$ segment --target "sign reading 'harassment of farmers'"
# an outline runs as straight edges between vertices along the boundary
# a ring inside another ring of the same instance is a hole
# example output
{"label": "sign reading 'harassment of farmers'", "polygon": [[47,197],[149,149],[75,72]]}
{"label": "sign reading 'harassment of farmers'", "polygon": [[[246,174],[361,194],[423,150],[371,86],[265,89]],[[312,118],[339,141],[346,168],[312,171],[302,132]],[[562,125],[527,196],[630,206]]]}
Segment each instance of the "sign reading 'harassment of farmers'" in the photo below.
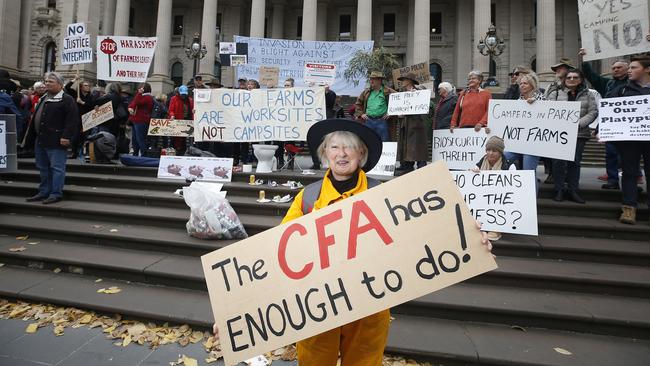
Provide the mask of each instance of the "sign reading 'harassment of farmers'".
{"label": "sign reading 'harassment of farmers'", "polygon": [[225,365],[233,365],[237,362],[348,323],[497,268],[491,255],[481,243],[480,233],[445,164],[437,162],[374,188],[201,257],[216,324],[219,329]]}
{"label": "sign reading 'harassment of farmers'", "polygon": [[599,139],[602,141],[650,141],[650,95],[644,95],[640,96],[603,99],[598,102],[599,106]]}
{"label": "sign reading 'harassment of farmers'", "polygon": [[488,114],[488,125],[494,134],[504,139],[506,151],[564,160],[574,160],[578,128],[578,122],[580,115],[580,102],[538,101],[530,104],[522,100],[490,100]]}
{"label": "sign reading 'harassment of farmers'", "polygon": [[483,224],[481,230],[488,231],[532,235],[538,235],[535,181],[534,172],[530,170],[508,170],[504,171],[484,171],[477,173],[466,171],[458,171],[452,172],[457,185],[474,218]]}
{"label": "sign reading 'harassment of farmers'", "polygon": [[433,130],[432,153],[432,161],[445,161],[450,169],[457,169],[466,170],[476,166],[476,163],[485,155],[485,145],[489,136],[481,129],[478,133],[472,129],[455,129],[453,133],[446,129],[442,130]]}
{"label": "sign reading 'harassment of farmers'", "polygon": [[194,125],[195,129],[194,133],[195,141],[217,141],[236,142],[278,140],[282,141],[295,140],[306,140],[307,132],[312,124],[326,118],[324,88],[316,88],[256,89],[250,91],[233,89],[215,89],[210,92],[208,102],[195,103]]}
{"label": "sign reading 'harassment of farmers'", "polygon": [[146,38],[140,37],[112,36],[97,36],[97,78],[103,80],[127,82],[145,82],[153,57],[157,41],[157,37],[150,37]]}
{"label": "sign reading 'harassment of farmers'", "polygon": [[586,49],[585,61],[599,59],[644,52],[650,50],[650,43],[644,38],[649,28],[648,0],[578,0],[582,47]]}

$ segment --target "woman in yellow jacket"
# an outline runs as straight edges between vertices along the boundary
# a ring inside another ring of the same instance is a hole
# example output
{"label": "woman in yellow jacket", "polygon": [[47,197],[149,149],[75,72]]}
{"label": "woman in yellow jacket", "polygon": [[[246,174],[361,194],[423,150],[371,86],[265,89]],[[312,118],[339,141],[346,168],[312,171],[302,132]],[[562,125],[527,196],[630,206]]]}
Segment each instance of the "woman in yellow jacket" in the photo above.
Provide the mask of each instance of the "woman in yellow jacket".
{"label": "woman in yellow jacket", "polygon": [[[365,172],[371,170],[377,163],[381,154],[382,142],[377,134],[362,124],[348,120],[332,119],[316,123],[310,128],[307,138],[310,149],[315,149],[321,161],[326,161],[330,164],[323,180],[309,185],[298,194],[282,222],[287,222],[351,196],[362,192],[379,183],[375,180],[366,177]],[[298,362],[300,366],[336,366],[340,352],[341,366],[381,366],[384,348],[387,342],[390,319],[389,309],[380,312],[298,342],[297,344]]]}

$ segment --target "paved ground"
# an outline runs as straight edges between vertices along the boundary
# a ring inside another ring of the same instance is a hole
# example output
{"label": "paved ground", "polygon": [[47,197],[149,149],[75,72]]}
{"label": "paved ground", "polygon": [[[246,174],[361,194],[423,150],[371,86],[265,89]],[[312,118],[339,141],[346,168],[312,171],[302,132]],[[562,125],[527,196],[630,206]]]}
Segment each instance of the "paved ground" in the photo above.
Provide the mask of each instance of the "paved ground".
{"label": "paved ground", "polygon": [[[54,335],[52,326],[41,328],[34,334],[27,334],[25,330],[29,322],[12,319],[2,319],[0,323],[0,365],[7,366],[102,366],[106,365],[123,366],[169,366],[170,362],[176,362],[181,354],[196,359],[199,365],[208,365],[204,359],[208,356],[200,343],[193,344],[183,347],[177,344],[160,346],[157,350],[152,350],[147,347],[134,344],[124,347],[114,345],[115,340],[107,339],[101,328],[90,329],[85,327],[74,329],[70,327],[65,327],[65,334],[58,337]],[[274,361],[273,366],[296,366],[297,362]],[[223,361],[208,364],[223,366]]]}

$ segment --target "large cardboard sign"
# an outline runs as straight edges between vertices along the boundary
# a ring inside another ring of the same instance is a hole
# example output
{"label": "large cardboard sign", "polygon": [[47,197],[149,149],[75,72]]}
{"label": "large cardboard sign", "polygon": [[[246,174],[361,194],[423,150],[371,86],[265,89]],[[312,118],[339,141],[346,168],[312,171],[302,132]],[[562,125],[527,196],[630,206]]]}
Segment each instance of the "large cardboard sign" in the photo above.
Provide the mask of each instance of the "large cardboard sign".
{"label": "large cardboard sign", "polygon": [[305,63],[305,67],[304,82],[309,85],[311,84],[318,85],[331,85],[335,83],[336,77],[336,64]]}
{"label": "large cardboard sign", "polygon": [[280,67],[280,79],[284,80],[290,77],[295,80],[295,87],[308,86],[304,80],[305,64],[310,63],[331,64],[336,65],[336,78],[334,83],[329,86],[339,95],[357,96],[364,90],[366,75],[358,75],[354,78],[362,81],[356,85],[352,82],[348,83],[343,76],[350,59],[354,56],[357,51],[368,52],[373,50],[374,41],[338,42],[288,40],[235,36],[235,42],[248,44],[248,65],[237,66],[237,78],[251,78],[259,80],[259,67],[272,65]]}
{"label": "large cardboard sign", "polygon": [[374,188],[201,257],[216,324],[219,329],[225,365],[233,365],[239,361],[320,333],[400,304],[496,268],[495,260],[481,243],[480,233],[445,164],[439,162],[379,185]]}
{"label": "large cardboard sign", "polygon": [[650,43],[644,38],[649,28],[648,0],[578,0],[582,47],[586,49],[585,61],[607,58],[644,52],[650,50]]}
{"label": "large cardboard sign", "polygon": [[195,141],[217,141],[238,142],[275,140],[286,141],[306,140],[307,132],[312,124],[326,118],[325,107],[325,92],[323,87],[312,88],[255,89],[250,91],[235,89],[217,89],[211,90],[209,102],[195,103],[194,121],[195,129],[194,133]]}
{"label": "large cardboard sign", "polygon": [[230,182],[232,178],[232,174],[233,158],[227,158],[198,157],[188,156],[178,156],[162,155],[160,159],[157,178],[175,179],[184,180],[188,179],[193,180]]}
{"label": "large cardboard sign", "polygon": [[485,145],[489,137],[482,129],[478,132],[468,128],[461,129],[457,128],[453,133],[446,129],[433,131],[432,148],[432,161],[445,161],[450,169],[466,170],[476,166],[476,163],[485,155]]}
{"label": "large cardboard sign", "polygon": [[370,175],[393,176],[395,171],[396,165],[398,142],[383,142],[382,153],[378,162],[372,170],[366,174]]}
{"label": "large cardboard sign", "polygon": [[530,235],[538,235],[538,230],[535,181],[534,171],[528,170],[507,170],[505,171],[483,171],[476,173],[469,171],[459,171],[451,172],[457,185],[474,218],[482,224],[481,230]]}
{"label": "large cardboard sign", "polygon": [[98,108],[82,115],[82,131],[86,131],[103,123],[114,118],[114,114],[112,104],[110,101],[102,105]]}
{"label": "large cardboard sign", "polygon": [[580,102],[550,101],[537,101],[531,104],[521,100],[490,100],[488,115],[488,125],[494,134],[504,139],[506,151],[570,161],[574,161],[578,129],[578,122],[580,115]]}
{"label": "large cardboard sign", "polygon": [[0,168],[7,168],[7,135],[6,131],[7,129],[7,125],[5,120],[0,120]]}
{"label": "large cardboard sign", "polygon": [[157,41],[157,37],[137,37],[115,36],[97,36],[97,78],[102,80],[128,82],[145,82],[147,78],[148,73],[154,54]]}
{"label": "large cardboard sign", "polygon": [[427,114],[429,113],[430,105],[431,90],[424,89],[426,90],[421,90],[393,93],[389,97],[388,110],[387,115],[406,115]]}
{"label": "large cardboard sign", "polygon": [[270,88],[274,88],[278,86],[279,80],[279,76],[280,68],[278,67],[264,66],[260,66],[259,73],[260,77],[259,81],[261,85]]}
{"label": "large cardboard sign", "polygon": [[194,134],[193,120],[160,119],[151,119],[149,124],[148,135],[153,136],[162,136],[185,137],[192,137]]}
{"label": "large cardboard sign", "polygon": [[599,140],[604,141],[650,141],[650,95],[642,95],[642,96],[601,99],[599,102]]}
{"label": "large cardboard sign", "polygon": [[402,87],[401,83],[397,78],[404,76],[409,73],[415,73],[417,81],[421,84],[427,82],[431,80],[428,62],[421,63],[396,69],[392,70],[392,76],[394,85],[398,91]]}

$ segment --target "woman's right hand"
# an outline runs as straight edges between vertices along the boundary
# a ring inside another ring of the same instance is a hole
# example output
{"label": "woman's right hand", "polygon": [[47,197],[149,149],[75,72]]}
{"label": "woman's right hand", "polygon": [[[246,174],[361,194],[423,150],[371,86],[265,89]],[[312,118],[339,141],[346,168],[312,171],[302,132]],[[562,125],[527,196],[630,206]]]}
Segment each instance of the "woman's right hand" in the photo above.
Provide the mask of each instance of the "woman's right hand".
{"label": "woman's right hand", "polygon": [[480,173],[480,171],[479,167],[475,166],[473,167],[469,170],[475,173]]}
{"label": "woman's right hand", "polygon": [[217,337],[218,337],[219,333],[218,327],[217,327],[216,323],[214,324],[213,325],[212,331],[213,329],[213,335]]}
{"label": "woman's right hand", "polygon": [[450,129],[449,127],[450,133],[452,133],[454,132],[454,126],[450,125]]}

